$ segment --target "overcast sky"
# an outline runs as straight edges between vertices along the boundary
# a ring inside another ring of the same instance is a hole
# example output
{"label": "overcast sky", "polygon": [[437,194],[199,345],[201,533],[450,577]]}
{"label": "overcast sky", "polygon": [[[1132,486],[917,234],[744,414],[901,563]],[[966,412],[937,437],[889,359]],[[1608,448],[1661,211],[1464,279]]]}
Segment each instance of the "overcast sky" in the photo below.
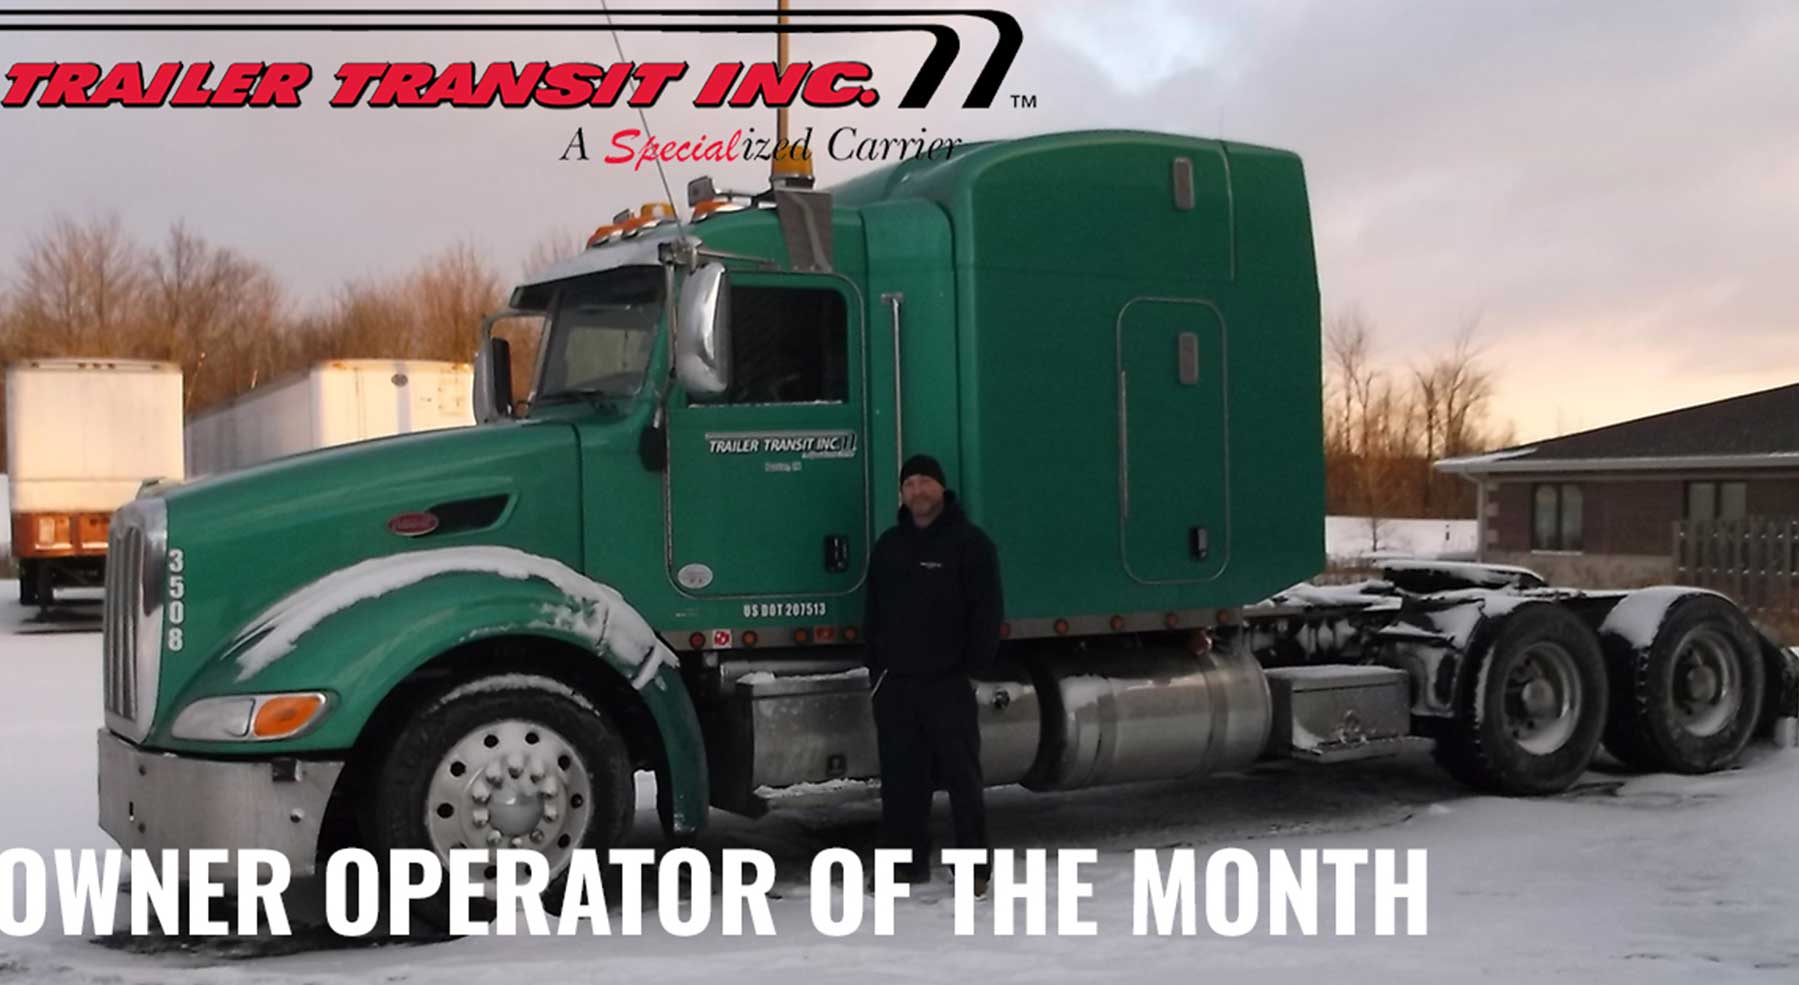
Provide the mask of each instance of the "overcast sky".
{"label": "overcast sky", "polygon": [[[997,2],[1020,16],[1025,44],[993,110],[963,111],[958,104],[991,44],[992,29],[963,19],[964,53],[931,110],[893,108],[927,48],[921,37],[794,38],[794,59],[870,61],[885,98],[876,109],[795,112],[795,121],[828,131],[849,123],[871,134],[989,138],[1060,129],[1138,127],[1251,141],[1299,151],[1308,169],[1326,317],[1356,307],[1377,327],[1380,355],[1395,369],[1444,346],[1471,321],[1500,380],[1498,410],[1525,440],[1799,380],[1799,4],[1779,2],[1229,2],[1110,0],[1095,3]],[[117,213],[135,234],[152,241],[175,219],[273,265],[301,299],[320,298],[345,279],[398,272],[441,245],[471,239],[513,274],[533,244],[552,230],[587,231],[621,208],[663,196],[653,171],[557,162],[577,125],[597,148],[615,129],[637,125],[633,110],[330,110],[331,74],[342,61],[614,61],[606,33],[473,35],[413,34],[26,35],[0,28],[0,61],[310,61],[317,73],[298,111],[0,110],[0,271],[54,214]],[[768,38],[621,34],[628,59],[712,62],[772,58]],[[695,110],[686,89],[649,111],[652,130],[685,136],[773,126],[772,111]],[[762,188],[766,166],[670,166],[676,196],[690,176],[711,172],[723,187]],[[867,166],[819,160],[825,185]],[[1036,95],[1037,110],[1011,109],[1011,93]],[[844,0],[794,0],[798,9],[844,6]],[[541,0],[530,7],[599,8]]]}

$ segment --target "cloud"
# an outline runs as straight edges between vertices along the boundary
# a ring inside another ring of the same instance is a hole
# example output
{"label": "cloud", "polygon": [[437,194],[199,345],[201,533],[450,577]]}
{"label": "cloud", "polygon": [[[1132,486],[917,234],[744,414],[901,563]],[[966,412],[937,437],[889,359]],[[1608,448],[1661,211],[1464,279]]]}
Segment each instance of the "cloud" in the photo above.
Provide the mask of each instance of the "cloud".
{"label": "cloud", "polygon": [[1048,38],[1076,52],[1100,71],[1115,89],[1127,96],[1143,96],[1181,73],[1216,68],[1231,46],[1233,32],[1218,16],[1218,8],[1172,0],[1137,0],[1117,3],[1060,5],[1045,12],[1041,25]]}
{"label": "cloud", "polygon": [[[1447,344],[1472,311],[1503,375],[1500,408],[1528,438],[1553,430],[1556,414],[1591,425],[1797,377],[1788,356],[1799,313],[1799,96],[1791,57],[1799,48],[1799,8],[1791,4],[1485,1],[1450,4],[1120,0],[1106,3],[1004,3],[1023,23],[1026,41],[992,111],[957,109],[992,41],[992,29],[963,18],[963,52],[933,109],[898,111],[895,92],[873,111],[795,110],[796,125],[981,139],[1055,130],[1123,126],[1215,135],[1294,149],[1305,158],[1325,307],[1367,311],[1394,363]],[[578,125],[594,148],[638,120],[630,110],[329,110],[330,73],[342,60],[612,60],[607,34],[226,36],[82,38],[83,60],[310,60],[319,72],[302,109],[282,112],[0,111],[0,267],[54,211],[116,211],[146,239],[175,219],[275,264],[301,294],[322,295],[346,278],[400,269],[447,242],[476,236],[496,258],[521,257],[547,228],[592,228],[621,208],[665,196],[657,174],[555,161]],[[909,79],[926,54],[922,37],[794,38],[795,56],[868,60],[886,91]],[[766,59],[768,38],[624,35],[629,58]],[[649,112],[654,130],[677,134],[774,124],[771,110],[718,114],[669,99]],[[726,187],[761,186],[764,166],[670,165],[673,192],[708,170]],[[60,40],[0,34],[0,63],[69,54]],[[819,162],[827,184],[875,165]],[[1012,110],[1009,94],[1037,95],[1037,110]]]}

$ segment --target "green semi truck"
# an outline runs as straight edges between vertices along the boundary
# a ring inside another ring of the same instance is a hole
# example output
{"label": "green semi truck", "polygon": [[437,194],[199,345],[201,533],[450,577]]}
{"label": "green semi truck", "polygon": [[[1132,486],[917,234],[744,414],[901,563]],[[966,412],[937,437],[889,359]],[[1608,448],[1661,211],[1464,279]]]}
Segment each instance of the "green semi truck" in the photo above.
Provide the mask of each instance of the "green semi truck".
{"label": "green semi truck", "polygon": [[[947,158],[910,160],[819,192],[798,178],[756,196],[723,195],[696,181],[687,221],[661,206],[619,216],[578,255],[519,285],[479,333],[476,426],[327,449],[141,495],[113,518],[104,635],[105,728],[98,732],[102,826],[125,847],[279,849],[304,874],[331,848],[537,848],[559,872],[575,848],[613,845],[634,815],[634,772],[655,771],[657,810],[671,839],[692,839],[715,807],[745,815],[874,780],[878,774],[859,635],[867,551],[898,509],[897,468],[909,453],[933,453],[1002,556],[1007,616],[999,671],[978,683],[987,782],[1056,790],[1237,769],[1270,755],[1347,761],[1429,743],[1453,775],[1493,792],[1540,795],[1571,786],[1601,746],[1640,767],[1697,772],[1728,765],[1756,732],[1792,726],[1794,666],[1725,599],[1693,589],[1576,593],[1545,588],[1527,572],[1474,566],[1394,565],[1381,580],[1336,589],[1292,588],[1324,568],[1319,299],[1304,172],[1296,155],[1262,146],[1114,130],[959,145]],[[541,326],[530,393],[512,394],[511,349],[492,329],[506,318]]]}

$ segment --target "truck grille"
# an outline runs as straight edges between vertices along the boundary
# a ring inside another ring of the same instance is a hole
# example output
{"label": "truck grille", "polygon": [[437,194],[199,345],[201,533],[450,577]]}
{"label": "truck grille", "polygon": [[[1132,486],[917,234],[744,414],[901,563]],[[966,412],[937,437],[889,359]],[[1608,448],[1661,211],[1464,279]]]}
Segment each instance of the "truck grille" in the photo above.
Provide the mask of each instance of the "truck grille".
{"label": "truck grille", "polygon": [[104,705],[108,727],[135,741],[148,733],[154,711],[159,667],[163,602],[163,569],[166,551],[166,510],[160,498],[130,502],[116,513],[111,523],[105,573],[105,600],[103,622],[103,679]]}

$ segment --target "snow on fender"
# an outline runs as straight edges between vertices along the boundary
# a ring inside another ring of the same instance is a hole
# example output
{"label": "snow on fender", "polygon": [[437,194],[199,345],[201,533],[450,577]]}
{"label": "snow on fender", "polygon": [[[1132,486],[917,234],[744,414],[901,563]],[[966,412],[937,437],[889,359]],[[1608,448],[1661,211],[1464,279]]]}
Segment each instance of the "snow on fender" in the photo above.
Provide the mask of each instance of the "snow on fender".
{"label": "snow on fender", "polygon": [[1634,649],[1641,650],[1650,647],[1669,612],[1675,604],[1689,597],[1701,595],[1723,596],[1709,590],[1683,586],[1656,586],[1633,591],[1614,607],[1599,627],[1599,636],[1614,635]]}
{"label": "snow on fender", "polygon": [[253,640],[237,657],[239,683],[250,679],[294,650],[301,638],[329,617],[358,604],[438,576],[456,573],[484,573],[517,580],[538,579],[561,591],[561,602],[543,607],[544,625],[576,634],[637,669],[631,683],[639,691],[655,678],[659,666],[677,667],[676,659],[642,617],[615,589],[592,580],[555,559],[500,546],[467,546],[411,552],[371,559],[327,575],[287,595],[246,627],[231,644],[233,648]]}

